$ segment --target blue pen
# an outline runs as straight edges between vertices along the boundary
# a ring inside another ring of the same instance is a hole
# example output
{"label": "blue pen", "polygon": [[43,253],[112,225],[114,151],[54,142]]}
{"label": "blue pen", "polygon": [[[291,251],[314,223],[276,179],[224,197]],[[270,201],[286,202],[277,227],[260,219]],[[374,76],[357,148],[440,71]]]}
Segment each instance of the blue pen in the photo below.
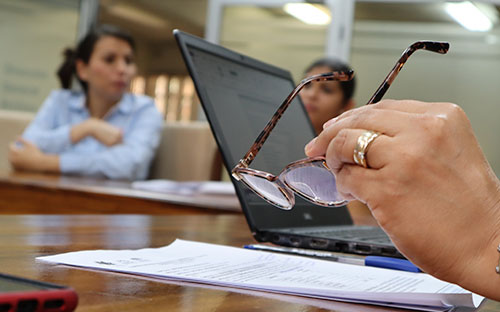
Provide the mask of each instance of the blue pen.
{"label": "blue pen", "polygon": [[270,246],[268,245],[253,244],[251,245],[245,245],[244,248],[248,249],[257,250],[277,252],[291,254],[315,257],[323,259],[342,263],[383,268],[413,272],[423,272],[408,260],[396,258],[377,256],[356,257],[352,256],[340,256],[334,253],[326,251],[311,250],[298,248]]}

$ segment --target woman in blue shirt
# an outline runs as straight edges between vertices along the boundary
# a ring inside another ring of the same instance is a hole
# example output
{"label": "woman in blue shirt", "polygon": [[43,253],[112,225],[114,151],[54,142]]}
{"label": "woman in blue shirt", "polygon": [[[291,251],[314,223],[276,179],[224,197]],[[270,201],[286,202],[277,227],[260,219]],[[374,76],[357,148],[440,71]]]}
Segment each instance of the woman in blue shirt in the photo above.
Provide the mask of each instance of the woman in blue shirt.
{"label": "woman in blue shirt", "polygon": [[[131,36],[114,26],[104,25],[89,33],[78,45],[75,51],[65,50],[66,60],[57,73],[64,89],[53,91],[45,101],[33,121],[27,128],[20,139],[10,146],[9,159],[15,169],[70,174],[132,180],[145,179],[159,142],[161,128],[163,121],[151,98],[127,93],[128,86],[136,72],[134,57],[135,44]],[[83,91],[69,90],[74,74],[82,87]]]}

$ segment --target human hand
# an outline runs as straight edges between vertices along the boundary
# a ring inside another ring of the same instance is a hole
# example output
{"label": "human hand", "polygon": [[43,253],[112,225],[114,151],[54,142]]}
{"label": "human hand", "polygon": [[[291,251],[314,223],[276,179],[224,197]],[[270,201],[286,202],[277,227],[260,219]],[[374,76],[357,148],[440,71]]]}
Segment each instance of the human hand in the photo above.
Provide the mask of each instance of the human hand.
{"label": "human hand", "polygon": [[16,170],[39,171],[57,172],[59,169],[59,160],[57,155],[48,155],[42,152],[37,146],[26,140],[21,137],[9,145],[8,160]]}
{"label": "human hand", "polygon": [[91,118],[87,120],[87,125],[89,133],[97,140],[103,144],[107,146],[112,146],[121,143],[123,139],[123,133],[121,129],[112,125],[109,123],[100,119],[95,118]]}
{"label": "human hand", "polygon": [[[444,280],[450,281],[489,297],[499,299],[500,276],[494,272],[499,258],[496,248],[500,242],[500,184],[484,156],[473,133],[470,123],[465,114],[457,105],[446,103],[426,103],[414,101],[387,101],[349,111],[325,124],[325,129],[316,139],[306,146],[306,154],[311,157],[326,155],[327,163],[336,176],[339,191],[347,200],[358,199],[367,204],[380,225],[385,230],[399,250],[424,271]],[[353,160],[353,152],[358,138],[366,129],[383,133],[373,141],[366,154],[369,169],[356,165]]]}

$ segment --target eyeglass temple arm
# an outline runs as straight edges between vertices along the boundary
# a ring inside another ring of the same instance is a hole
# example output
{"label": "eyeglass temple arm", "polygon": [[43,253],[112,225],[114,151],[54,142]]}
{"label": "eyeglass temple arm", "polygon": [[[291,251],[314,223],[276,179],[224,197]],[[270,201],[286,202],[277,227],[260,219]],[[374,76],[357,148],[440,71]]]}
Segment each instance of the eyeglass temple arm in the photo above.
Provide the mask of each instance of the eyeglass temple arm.
{"label": "eyeglass temple arm", "polygon": [[445,42],[419,41],[414,43],[405,50],[398,61],[385,79],[368,102],[367,105],[379,102],[385,94],[394,80],[401,70],[403,66],[410,56],[416,51],[421,49],[430,51],[442,54],[446,54],[449,49],[449,43]]}
{"label": "eyeglass temple arm", "polygon": [[350,70],[351,71],[343,72],[339,71],[315,75],[303,79],[292,91],[280,106],[267,124],[243,159],[241,159],[237,167],[243,168],[247,168],[256,156],[267,139],[273,129],[288,107],[289,105],[303,87],[313,81],[350,81],[354,76],[354,71]]}

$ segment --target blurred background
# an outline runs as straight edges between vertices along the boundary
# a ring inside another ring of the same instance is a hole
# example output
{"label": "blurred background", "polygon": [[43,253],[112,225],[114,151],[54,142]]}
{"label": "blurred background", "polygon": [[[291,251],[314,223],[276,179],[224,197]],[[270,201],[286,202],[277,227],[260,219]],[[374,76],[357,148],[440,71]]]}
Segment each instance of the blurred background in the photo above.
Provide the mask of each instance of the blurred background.
{"label": "blurred background", "polygon": [[174,28],[180,29],[271,64],[290,70],[297,82],[303,77],[305,67],[315,59],[326,55],[338,57],[349,62],[356,72],[358,84],[355,96],[358,107],[366,102],[393,66],[405,48],[415,41],[422,40],[448,41],[452,45],[447,56],[419,50],[409,60],[385,97],[400,99],[410,98],[428,101],[447,101],[459,104],[468,114],[481,145],[496,173],[500,175],[500,147],[496,138],[500,130],[500,102],[500,31],[498,19],[500,1],[430,1],[326,0],[322,1],[240,0],[46,0],[0,0],[0,109],[36,112],[51,89],[59,87],[54,71],[62,60],[62,48],[73,46],[92,24],[105,23],[115,24],[129,30],[138,42],[137,61],[139,72],[131,87],[133,92],[148,94],[154,98],[166,121],[190,121],[204,118],[191,80],[186,70],[172,34]]}

